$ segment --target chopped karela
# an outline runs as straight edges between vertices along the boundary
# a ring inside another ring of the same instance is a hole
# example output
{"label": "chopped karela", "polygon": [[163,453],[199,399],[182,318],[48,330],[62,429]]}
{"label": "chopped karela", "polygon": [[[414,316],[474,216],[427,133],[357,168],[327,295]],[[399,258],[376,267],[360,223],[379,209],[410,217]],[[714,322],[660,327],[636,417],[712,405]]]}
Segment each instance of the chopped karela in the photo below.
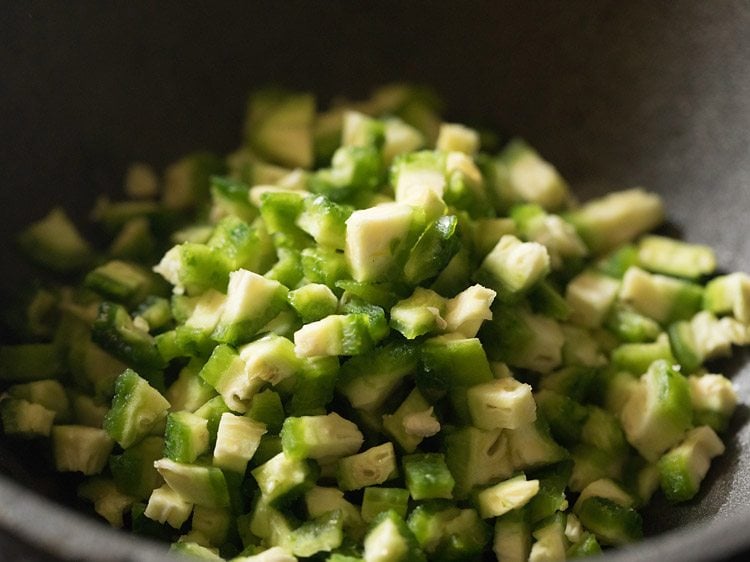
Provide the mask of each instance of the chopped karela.
{"label": "chopped karela", "polygon": [[547,561],[588,555],[641,538],[641,511],[659,488],[671,503],[694,499],[723,443],[739,399],[732,380],[711,370],[737,346],[750,345],[750,275],[718,272],[712,249],[650,233],[666,216],[661,198],[638,187],[579,204],[560,171],[519,138],[503,146],[484,130],[439,120],[435,99],[423,89],[398,84],[379,89],[365,102],[339,102],[319,114],[313,95],[269,88],[250,97],[242,145],[225,159],[204,151],[190,154],[166,168],[163,181],[145,164],[128,171],[123,201],[100,197],[91,216],[105,238],[91,245],[59,207],[25,230],[19,240],[28,257],[60,278],[35,282],[7,315],[13,337],[0,346],[0,421],[7,437],[51,444],[55,469],[87,475],[77,492],[110,524],[174,543],[173,551],[205,559],[255,562],[309,560],[337,562],[512,560]]}

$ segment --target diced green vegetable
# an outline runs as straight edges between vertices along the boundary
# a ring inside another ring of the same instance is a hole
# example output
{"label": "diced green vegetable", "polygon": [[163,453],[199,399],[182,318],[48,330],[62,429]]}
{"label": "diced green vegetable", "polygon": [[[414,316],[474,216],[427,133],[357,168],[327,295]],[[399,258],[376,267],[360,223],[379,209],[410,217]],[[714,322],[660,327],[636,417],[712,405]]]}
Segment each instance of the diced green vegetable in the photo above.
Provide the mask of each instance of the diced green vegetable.
{"label": "diced green vegetable", "polygon": [[264,382],[258,379],[249,380],[246,373],[247,366],[234,349],[227,345],[217,345],[210,357],[199,373],[200,377],[219,392],[228,406],[236,411],[243,412],[248,408],[246,403]]}
{"label": "diced green vegetable", "polygon": [[622,453],[626,446],[626,440],[620,423],[614,415],[600,408],[594,406],[590,406],[585,423],[581,429],[581,441],[602,450],[609,451],[616,455]]}
{"label": "diced green vegetable", "polygon": [[164,458],[156,461],[154,465],[169,487],[173,490],[186,502],[207,507],[227,507],[230,501],[226,478],[220,469],[215,467],[178,463],[169,459]]}
{"label": "diced green vegetable", "polygon": [[199,376],[201,370],[204,364],[200,359],[193,359],[186,366],[181,369],[177,378],[167,389],[165,393],[165,397],[170,402],[172,410],[193,412],[209,400],[216,395],[216,391]]}
{"label": "diced green vegetable", "polygon": [[381,484],[395,477],[398,473],[394,448],[392,443],[388,442],[381,445],[376,446],[354,455],[344,457],[338,460],[336,475],[339,487],[344,490],[355,490],[369,486]]}
{"label": "diced green vegetable", "polygon": [[250,145],[267,159],[285,166],[307,168],[313,163],[312,128],[315,112],[315,100],[312,95],[266,90],[251,96],[248,106],[245,128],[246,137]]}
{"label": "diced green vegetable", "polygon": [[628,442],[636,448],[647,460],[654,461],[666,450],[681,440],[684,434],[692,425],[692,408],[688,383],[685,377],[675,370],[664,360],[654,362],[643,376],[623,408],[621,420]]}
{"label": "diced green vegetable", "polygon": [[721,440],[709,426],[702,426],[690,430],[682,442],[659,459],[658,463],[661,487],[667,499],[673,502],[687,501],[696,495],[701,482],[708,471],[711,459],[716,456],[721,455],[724,451],[724,445]]}
{"label": "diced green vegetable", "polygon": [[315,193],[319,193],[336,202],[356,202],[360,197],[370,195],[380,187],[384,173],[382,156],[376,146],[340,146],[333,154],[330,167],[321,169],[310,176],[309,189]]}
{"label": "diced green vegetable", "polygon": [[698,376],[689,375],[688,380],[690,388],[690,395],[693,412],[693,422],[695,426],[707,425],[719,432],[725,430],[737,405],[738,399],[737,394],[730,380],[719,374],[706,374]]}
{"label": "diced green vegetable", "polygon": [[287,417],[281,431],[282,447],[287,455],[296,459],[310,458],[315,459],[322,459],[352,455],[358,451],[364,441],[364,437],[355,424],[334,413],[322,416]]}
{"label": "diced green vegetable", "polygon": [[436,277],[447,265],[460,249],[457,217],[449,215],[439,217],[427,226],[411,249],[403,267],[403,280],[410,285],[415,285]]}
{"label": "diced green vegetable", "polygon": [[505,515],[496,519],[494,531],[493,550],[498,559],[513,561],[524,561],[528,560],[531,549],[531,531],[528,524],[525,520],[523,510],[509,512]]}
{"label": "diced green vegetable", "polygon": [[187,463],[193,462],[201,455],[207,451],[209,444],[209,435],[206,419],[190,412],[182,411],[168,414],[164,436],[165,440],[164,453],[166,457],[178,462]]}
{"label": "diced green vegetable", "polygon": [[442,123],[440,127],[436,146],[438,150],[447,151],[457,151],[472,155],[479,149],[480,140],[479,135],[476,131],[458,123]]}
{"label": "diced green vegetable", "polygon": [[627,306],[616,303],[610,311],[605,321],[605,327],[613,332],[621,341],[632,343],[639,343],[653,341],[661,333],[661,328],[657,322],[639,313]]}
{"label": "diced green vegetable", "polygon": [[477,502],[480,514],[484,519],[500,516],[512,510],[520,508],[527,504],[539,490],[539,480],[526,480],[525,475],[520,475],[484,489],[477,493]]}
{"label": "diced green vegetable", "polygon": [[536,418],[536,404],[532,395],[531,386],[519,382],[512,377],[508,377],[470,387],[467,393],[468,408],[471,414],[473,425],[481,429],[489,430],[506,428],[515,429],[523,425],[534,422]]}
{"label": "diced green vegetable", "polygon": [[549,210],[555,210],[565,205],[569,196],[567,184],[556,169],[548,162],[543,159],[538,153],[521,139],[514,139],[504,149],[497,159],[506,168],[507,180],[511,191],[515,197],[527,202],[536,203]]}
{"label": "diced green vegetable", "polygon": [[418,287],[411,296],[398,302],[390,309],[390,326],[410,340],[426,334],[438,334],[448,327],[444,316],[448,301],[433,291]]}
{"label": "diced green vegetable", "polygon": [[281,336],[267,335],[244,346],[238,352],[228,346],[220,345],[215,348],[211,357],[201,371],[200,376],[220,393],[229,407],[238,412],[245,412],[247,408],[247,401],[266,384],[274,385],[293,375],[299,367],[299,359],[295,356],[293,343]]}
{"label": "diced green vegetable", "polygon": [[295,459],[282,452],[250,472],[257,482],[265,501],[272,505],[281,505],[303,494],[313,486],[317,476],[315,466],[305,459]]}
{"label": "diced green vegetable", "polygon": [[419,505],[412,510],[407,521],[408,526],[415,536],[420,546],[431,559],[442,561],[470,559],[482,552],[489,542],[490,530],[486,523],[480,518],[476,510],[470,508],[462,509],[443,502],[428,502]]}
{"label": "diced green vegetable", "polygon": [[51,436],[56,469],[61,472],[80,472],[86,475],[99,474],[106,467],[108,459],[114,445],[112,438],[103,430],[86,426],[70,425],[55,425],[50,432]]}
{"label": "diced green vegetable", "polygon": [[30,402],[24,399],[7,398],[0,401],[0,419],[2,423],[3,430],[6,435],[25,438],[44,437],[49,436],[57,413],[40,404]]}
{"label": "diced green vegetable", "polygon": [[425,560],[424,555],[418,547],[416,539],[403,520],[395,511],[389,511],[384,513],[377,519],[372,528],[364,539],[364,554],[363,558],[365,562],[419,562]]}
{"label": "diced green vegetable", "polygon": [[392,510],[401,517],[405,517],[407,513],[410,494],[409,490],[401,488],[393,488],[377,486],[368,486],[364,488],[361,511],[361,515],[363,520],[368,523],[373,521],[382,513]]}
{"label": "diced green vegetable", "polygon": [[704,294],[703,307],[708,310],[717,314],[724,314],[731,313],[736,319],[745,324],[750,323],[750,278],[747,274],[739,272],[716,277],[706,285]]}
{"label": "diced green vegetable", "polygon": [[468,426],[453,431],[445,437],[445,459],[455,481],[453,496],[457,499],[465,498],[474,487],[488,484],[492,481],[509,477],[513,472],[513,467],[508,455],[509,450],[508,439],[502,430],[487,431]]}
{"label": "diced green vegetable", "polygon": [[169,402],[155,389],[151,386],[135,372],[129,369],[118,377],[111,409],[107,414],[104,421],[104,429],[121,447],[127,448],[141,440],[159,423],[166,418]]}
{"label": "diced green vegetable", "polygon": [[415,207],[427,207],[426,203],[432,202],[433,208],[437,202],[442,202],[446,187],[445,168],[445,156],[443,152],[422,150],[399,156],[394,161],[390,170],[390,180],[394,190],[396,201],[406,203]]}
{"label": "diced green vegetable", "polygon": [[439,420],[434,415],[433,408],[418,389],[414,389],[394,412],[383,416],[383,428],[405,452],[412,453],[425,438],[434,435],[440,431],[441,427]]}
{"label": "diced green vegetable", "polygon": [[135,499],[120,492],[111,480],[101,477],[94,477],[86,480],[78,487],[78,496],[93,503],[95,511],[107,521],[112,526],[116,528],[120,528],[124,526],[124,515],[131,507],[135,503]]}
{"label": "diced green vegetable", "polygon": [[571,458],[573,462],[573,470],[569,482],[569,489],[574,492],[580,492],[593,482],[602,479],[622,479],[626,458],[624,451],[618,454],[598,448],[590,444],[580,443],[571,449]]}
{"label": "diced green vegetable", "polygon": [[173,320],[170,302],[165,298],[160,296],[148,295],[134,312],[134,319],[141,318],[147,323],[149,332],[159,332],[164,330],[170,326]]}
{"label": "diced green vegetable", "polygon": [[572,472],[573,464],[570,460],[559,462],[533,471],[533,480],[539,480],[539,489],[529,502],[525,509],[527,520],[533,524],[552,516],[559,511],[566,511],[569,506],[566,491]]}
{"label": "diced green vegetable", "polygon": [[339,100],[319,114],[313,95],[269,88],[250,97],[243,145],[224,158],[206,152],[189,154],[167,168],[162,182],[148,165],[136,164],[126,173],[124,200],[98,199],[91,217],[105,238],[91,246],[59,207],[21,233],[20,244],[45,277],[22,285],[4,315],[6,340],[0,348],[0,422],[10,444],[36,438],[33,447],[48,445],[56,469],[85,475],[77,494],[111,525],[172,543],[171,551],[199,558],[243,562],[367,562],[508,560],[543,562],[588,555],[641,538],[641,514],[660,487],[668,502],[695,499],[713,459],[724,452],[723,438],[739,399],[731,379],[707,371],[736,347],[750,345],[750,277],[746,272],[715,274],[719,265],[711,248],[648,233],[665,219],[660,197],[636,187],[579,205],[562,175],[523,140],[511,140],[500,153],[493,132],[441,120],[434,96],[424,89],[395,83],[377,90],[365,102]]}
{"label": "diced green vegetable", "polygon": [[384,315],[377,319],[365,313],[344,314],[330,315],[322,319],[305,325],[299,330],[294,333],[295,350],[298,356],[305,357],[333,356],[338,355],[359,355],[368,351],[386,334],[377,324],[385,323]]}
{"label": "diced green vegetable", "polygon": [[566,558],[574,558],[594,556],[602,553],[602,550],[594,534],[584,533],[581,539],[577,542],[570,546],[566,552]]}
{"label": "diced green vegetable", "polygon": [[597,497],[590,497],[581,503],[578,516],[584,527],[591,531],[601,543],[618,545],[630,543],[643,537],[642,524],[642,518],[635,509],[622,506],[609,499]]}
{"label": "diced green vegetable", "polygon": [[254,395],[250,401],[250,405],[245,415],[251,419],[260,423],[264,424],[269,432],[277,435],[281,429],[284,419],[284,408],[282,404],[280,395],[275,391],[271,389],[267,389]]}
{"label": "diced green vegetable", "polygon": [[134,264],[118,260],[112,260],[103,265],[98,267],[87,274],[84,281],[84,286],[100,294],[103,298],[127,304],[139,303],[145,299],[147,295],[159,294],[160,286],[151,273]]}
{"label": "diced green vegetable", "polygon": [[417,367],[417,358],[416,349],[411,346],[395,343],[383,346],[363,355],[352,358],[342,364],[337,386],[337,390],[343,394],[354,408],[371,412],[377,410],[406,377],[414,373]]}
{"label": "diced green vegetable", "polygon": [[131,496],[141,499],[145,499],[149,497],[152,491],[161,485],[163,481],[153,463],[162,457],[164,449],[164,438],[157,436],[148,436],[136,444],[128,448],[118,455],[111,455],[109,459],[109,467],[114,481],[121,490]]}
{"label": "diced green vegetable", "polygon": [[630,267],[639,265],[637,247],[631,243],[627,243],[616,247],[598,260],[595,264],[595,269],[613,278],[621,280],[626,272]]}
{"label": "diced green vegetable", "polygon": [[240,269],[230,274],[227,292],[227,299],[221,316],[212,336],[218,342],[237,344],[243,343],[251,339],[257,332],[283,309],[286,301],[287,290],[279,283],[249,271]]}
{"label": "diced green vegetable", "polygon": [[136,501],[130,508],[130,515],[132,530],[135,535],[146,537],[156,540],[162,540],[167,541],[172,538],[172,531],[170,526],[148,518],[145,514],[147,507],[146,503]]}
{"label": "diced green vegetable", "polygon": [[443,453],[426,453],[403,456],[403,468],[405,481],[411,497],[416,500],[443,498],[451,499],[455,481],[448,468]]}
{"label": "diced green vegetable", "polygon": [[640,375],[644,373],[652,363],[658,360],[666,361],[670,363],[675,363],[676,361],[672,353],[672,346],[670,346],[670,341],[666,335],[661,335],[654,342],[646,343],[628,343],[622,344],[612,351],[611,357],[612,365],[616,368],[628,371],[636,375]]}
{"label": "diced green vegetable", "polygon": [[509,460],[512,468],[518,470],[542,466],[555,463],[568,457],[568,452],[555,441],[550,434],[549,427],[543,419],[537,418],[536,422],[527,424],[506,432],[510,456]]}
{"label": "diced green vegetable", "polygon": [[573,279],[566,287],[566,300],[571,308],[571,321],[590,328],[595,328],[601,325],[614,302],[617,296],[620,285],[616,280],[593,271],[585,271]]}
{"label": "diced green vegetable", "polygon": [[475,276],[478,282],[498,292],[499,298],[506,301],[516,300],[526,292],[538,281],[548,275],[550,266],[549,255],[545,247],[535,242],[523,242],[512,235],[504,235],[497,244],[484,259]]}
{"label": "diced green vegetable", "polygon": [[136,369],[142,369],[149,372],[164,367],[164,362],[153,337],[134,323],[132,318],[125,308],[120,305],[105,301],[100,305],[98,315],[92,327],[92,340],[113,356]]}
{"label": "diced green vegetable", "polygon": [[231,266],[229,260],[214,249],[204,244],[192,242],[185,242],[174,247],[166,253],[158,265],[153,270],[177,288],[178,293],[184,292],[190,295],[197,295],[209,289],[225,291]]}
{"label": "diced green vegetable", "polygon": [[542,389],[534,397],[538,407],[550,427],[552,435],[557,441],[566,446],[570,447],[580,440],[583,427],[589,414],[588,410],[581,404],[567,396],[558,394],[554,391]]}
{"label": "diced green vegetable", "polygon": [[212,176],[210,189],[212,205],[212,214],[219,217],[230,216],[235,216],[245,221],[251,221],[257,217],[257,210],[250,204],[249,195],[250,186],[243,181],[223,176]]}
{"label": "diced green vegetable", "polygon": [[357,281],[373,281],[386,280],[394,274],[394,268],[398,267],[396,257],[411,228],[414,214],[412,207],[395,203],[354,211],[346,221],[346,241],[345,254],[350,265],[352,277]]}
{"label": "diced green vegetable", "polygon": [[86,265],[92,258],[92,249],[87,241],[83,238],[74,224],[62,208],[54,208],[44,218],[28,226],[19,237],[19,244],[30,258],[41,265],[60,272],[75,271]]}
{"label": "diced green vegetable", "polygon": [[572,307],[554,284],[548,280],[541,280],[531,291],[528,297],[532,307],[533,312],[550,317],[559,321],[566,321],[570,319],[572,312]]}
{"label": "diced green vegetable", "polygon": [[191,523],[191,533],[200,534],[210,545],[223,546],[227,541],[230,526],[233,521],[230,511],[226,508],[214,508],[197,505],[193,507],[193,513]]}
{"label": "diced green vegetable", "polygon": [[717,318],[711,312],[701,311],[691,318],[690,325],[695,344],[694,352],[704,360],[709,360],[730,355],[732,345],[746,345],[750,340],[750,329],[745,325],[730,317]]}
{"label": "diced green vegetable", "polygon": [[593,497],[606,499],[626,508],[635,506],[635,499],[622,486],[610,479],[604,478],[592,482],[585,487],[581,492],[573,507],[575,513],[579,512],[584,502],[589,498]]}
{"label": "diced green vegetable", "polygon": [[515,206],[510,209],[510,216],[518,228],[519,233],[527,240],[537,242],[545,246],[550,256],[550,265],[553,270],[561,270],[579,262],[588,252],[587,248],[573,226],[558,215],[545,212],[543,208],[536,204],[524,204]]}
{"label": "diced green vegetable", "polygon": [[79,424],[99,428],[103,427],[103,423],[110,406],[109,402],[106,403],[88,395],[74,392],[71,397],[72,407],[75,421]]}
{"label": "diced green vegetable", "polygon": [[224,164],[219,157],[208,152],[195,152],[184,157],[169,166],[166,171],[162,199],[163,204],[166,208],[179,210],[191,208],[208,200],[210,191],[210,178],[215,174],[220,174],[224,172]]}
{"label": "diced green vegetable", "polygon": [[492,318],[491,306],[496,296],[494,291],[480,285],[473,285],[447,301],[445,316],[446,325],[445,330],[449,333],[458,333],[467,338],[475,338],[483,322]]}
{"label": "diced green vegetable", "polygon": [[[305,493],[305,506],[310,517],[318,517],[327,513],[338,511],[342,514],[344,528],[351,533],[358,535],[363,528],[363,518],[360,514],[358,507],[348,501],[344,497],[344,492],[336,488],[315,486]],[[367,490],[378,490],[378,488],[367,488],[364,493],[367,494]],[[366,496],[362,503],[365,504]],[[407,504],[404,500],[404,506]]]}
{"label": "diced green vegetable", "polygon": [[600,332],[568,324],[561,324],[564,340],[562,350],[562,364],[566,366],[573,366],[594,368],[606,365],[607,361],[605,353],[606,347],[612,343],[606,341],[607,335]]}
{"label": "diced green vegetable", "polygon": [[335,313],[338,305],[338,300],[335,294],[328,286],[318,283],[311,283],[298,289],[289,292],[288,297],[289,303],[300,316],[304,322],[308,323],[318,320]]}
{"label": "diced green vegetable", "polygon": [[450,390],[462,387],[467,388],[480,383],[490,382],[493,378],[488,359],[478,338],[456,338],[448,336],[442,336],[426,340],[422,346],[420,356],[422,368],[417,380],[419,387],[427,389]]}
{"label": "diced green vegetable", "polygon": [[166,484],[152,491],[147,506],[144,512],[145,516],[160,523],[166,523],[176,529],[180,529],[190,516],[193,510],[193,504],[186,501]]}
{"label": "diced green vegetable", "polygon": [[330,552],[342,545],[343,537],[343,514],[339,511],[331,511],[303,524],[294,530],[290,538],[293,554],[302,557],[309,557],[321,552]]}
{"label": "diced green vegetable", "polygon": [[195,541],[195,538],[189,535],[186,535],[176,542],[172,543],[169,550],[170,553],[174,553],[180,556],[212,562],[218,562],[224,559],[218,555],[218,549],[204,546]]}
{"label": "diced green vegetable", "polygon": [[656,227],[663,221],[664,211],[662,202],[658,196],[638,188],[613,193],[586,203],[579,209],[570,213],[570,218],[591,250],[596,253],[603,253],[633,240],[639,235]]}
{"label": "diced green vegetable", "polygon": [[639,312],[663,324],[667,324],[677,320],[689,319],[700,309],[704,292],[700,286],[681,280],[657,274],[650,274],[637,267],[631,267],[626,272],[620,289],[619,298],[624,302],[632,306]]}
{"label": "diced green vegetable", "polygon": [[560,365],[562,361],[562,349],[565,342],[565,336],[559,323],[551,318],[530,312],[520,307],[494,307],[492,320],[484,323],[478,335],[490,360],[502,361],[512,366],[530,369],[543,373],[548,373]]}
{"label": "diced green vegetable", "polygon": [[536,528],[532,531],[532,535],[535,540],[531,546],[529,557],[529,562],[540,562],[564,559],[567,544],[565,535],[566,521],[566,517],[564,513],[559,512],[538,524]]}
{"label": "diced green vegetable", "polygon": [[316,242],[322,246],[340,250],[344,250],[346,233],[346,221],[353,211],[350,207],[337,204],[323,196],[305,198],[303,209],[296,221],[299,227],[313,237]]}
{"label": "diced green vegetable", "polygon": [[31,403],[40,405],[51,411],[55,412],[55,422],[59,424],[70,421],[71,415],[70,401],[62,384],[56,380],[43,380],[22,384],[17,384],[8,388],[7,392],[10,397],[26,400]]}
{"label": "diced green vegetable", "polygon": [[714,272],[716,265],[716,260],[713,250],[707,246],[690,244],[670,238],[661,236],[649,235],[641,238],[638,244],[638,260],[640,265],[647,270],[673,276],[695,279]]}
{"label": "diced green vegetable", "polygon": [[548,389],[568,396],[572,399],[581,402],[585,402],[591,398],[593,387],[597,373],[595,369],[577,366],[572,366],[563,368],[546,375],[540,382],[541,389]]}

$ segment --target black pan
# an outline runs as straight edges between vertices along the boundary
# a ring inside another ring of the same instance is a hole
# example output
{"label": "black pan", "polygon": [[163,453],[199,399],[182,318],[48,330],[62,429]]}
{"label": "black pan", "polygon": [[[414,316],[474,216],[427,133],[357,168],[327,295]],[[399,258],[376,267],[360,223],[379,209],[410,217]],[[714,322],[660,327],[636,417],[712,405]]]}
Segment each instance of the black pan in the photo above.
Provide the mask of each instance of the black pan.
{"label": "black pan", "polygon": [[[1,285],[6,296],[25,274],[10,240],[20,227],[61,203],[83,218],[98,191],[118,192],[127,162],[142,159],[160,167],[187,151],[207,147],[223,153],[238,145],[246,92],[270,82],[316,91],[324,101],[337,94],[364,96],[373,86],[396,79],[430,84],[444,97],[449,118],[492,125],[506,135],[521,134],[562,170],[582,199],[611,189],[643,185],[664,196],[672,227],[687,240],[711,244],[725,270],[750,270],[750,3],[743,1],[623,2],[605,0],[556,2],[272,2],[192,4],[157,2],[5,2],[0,9],[0,235]],[[31,452],[0,441],[0,559],[160,560],[165,548],[106,529],[71,499],[72,480],[51,475]],[[657,503],[646,515],[651,539],[607,557],[612,560],[720,560],[750,552],[750,427],[746,405],[736,414],[726,455],[714,464],[698,500],[676,508]],[[735,381],[744,404],[750,403],[750,355],[718,366]]]}

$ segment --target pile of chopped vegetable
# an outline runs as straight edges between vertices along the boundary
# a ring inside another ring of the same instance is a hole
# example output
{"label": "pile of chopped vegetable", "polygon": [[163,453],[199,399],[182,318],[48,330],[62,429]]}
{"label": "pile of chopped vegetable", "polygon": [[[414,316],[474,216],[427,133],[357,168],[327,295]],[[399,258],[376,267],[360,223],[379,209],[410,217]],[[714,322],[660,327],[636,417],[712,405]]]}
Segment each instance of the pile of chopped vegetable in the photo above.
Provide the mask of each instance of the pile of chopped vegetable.
{"label": "pile of chopped vegetable", "polygon": [[24,342],[0,346],[1,421],[6,438],[48,441],[57,471],[83,473],[78,491],[109,524],[173,543],[172,550],[210,560],[371,562],[482,560],[563,560],[642,538],[641,510],[656,493],[675,503],[694,499],[714,457],[724,452],[722,438],[738,400],[730,380],[703,365],[750,341],[750,275],[718,273],[711,248],[649,233],[665,219],[660,197],[636,187],[578,205],[560,173],[525,142],[514,139],[498,151],[493,135],[439,119],[434,99],[417,88],[389,85],[362,103],[341,102],[318,114],[312,95],[270,89],[251,96],[243,145],[224,159],[208,153],[190,154],[168,168],[161,179],[143,163],[128,170],[123,200],[98,199],[93,212],[99,246],[86,240],[62,208],[54,210],[24,231],[19,240],[30,258],[66,281],[45,281],[30,295],[14,327]]}

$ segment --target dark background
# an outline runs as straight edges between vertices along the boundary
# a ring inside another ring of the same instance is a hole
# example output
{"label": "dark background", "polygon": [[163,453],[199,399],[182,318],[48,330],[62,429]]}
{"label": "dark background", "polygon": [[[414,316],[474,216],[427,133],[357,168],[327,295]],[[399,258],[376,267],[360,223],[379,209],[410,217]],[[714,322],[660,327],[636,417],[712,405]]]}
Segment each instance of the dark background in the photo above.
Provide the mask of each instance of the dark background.
{"label": "dark background", "polygon": [[[481,2],[281,2],[4,2],[0,8],[0,239],[1,289],[14,289],[24,269],[16,257],[13,238],[23,225],[61,203],[83,220],[99,191],[118,192],[127,163],[142,159],[160,168],[186,152],[203,147],[225,153],[238,145],[247,92],[270,82],[317,92],[322,103],[339,94],[360,98],[384,81],[403,80],[432,85],[445,101],[448,118],[492,125],[504,135],[523,135],[563,172],[582,198],[610,189],[644,185],[664,196],[671,222],[686,239],[714,245],[723,268],[750,270],[750,30],[750,3],[743,1],[577,1],[561,2],[519,1]],[[650,523],[652,532],[698,521],[713,522],[624,554],[642,559],[677,558],[688,560],[727,555],[748,542],[746,505],[750,503],[747,408],[740,409],[727,455],[716,463],[700,502],[669,511],[658,504]],[[48,509],[34,496],[27,499],[5,478],[0,477],[0,503],[0,522],[0,559],[39,560],[39,553],[23,548],[19,538],[72,558],[147,560],[148,555],[129,541],[82,522],[67,512]],[[0,442],[0,470],[49,496],[65,496],[69,486],[49,479],[43,466],[35,466]],[[742,360],[722,366],[734,379],[746,403],[750,396],[750,375]]]}

